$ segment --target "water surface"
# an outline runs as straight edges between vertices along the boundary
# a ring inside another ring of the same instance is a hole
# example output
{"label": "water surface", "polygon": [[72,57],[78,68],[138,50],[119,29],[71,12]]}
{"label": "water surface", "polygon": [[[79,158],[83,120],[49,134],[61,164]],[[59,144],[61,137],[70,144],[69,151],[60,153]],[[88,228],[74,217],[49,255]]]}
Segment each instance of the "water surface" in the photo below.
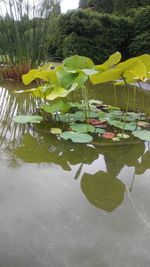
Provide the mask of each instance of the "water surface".
{"label": "water surface", "polygon": [[[56,137],[45,132],[40,129],[36,129],[30,126],[24,126],[13,124],[12,119],[15,114],[31,114],[35,109],[35,103],[28,95],[18,96],[14,95],[12,88],[17,88],[17,84],[6,84],[0,90],[0,144],[1,148],[0,161],[0,267],[7,267],[134,267],[150,267],[150,256],[149,251],[150,243],[150,156],[149,143],[130,144],[125,146],[118,145],[108,146],[96,146],[59,141]],[[97,89],[96,95],[106,103],[115,105],[114,88],[102,87]],[[124,88],[117,88],[117,100],[121,106],[125,105],[126,97]],[[145,108],[149,109],[150,94],[145,91]],[[137,93],[137,106],[140,101],[140,89]],[[90,96],[95,99],[95,92],[90,91]]]}

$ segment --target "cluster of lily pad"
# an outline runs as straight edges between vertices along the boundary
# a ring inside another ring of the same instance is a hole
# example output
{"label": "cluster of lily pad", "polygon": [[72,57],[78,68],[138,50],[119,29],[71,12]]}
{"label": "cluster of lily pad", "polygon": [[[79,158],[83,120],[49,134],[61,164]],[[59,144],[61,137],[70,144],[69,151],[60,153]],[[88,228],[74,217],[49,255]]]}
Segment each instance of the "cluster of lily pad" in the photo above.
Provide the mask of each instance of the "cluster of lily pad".
{"label": "cluster of lily pad", "polygon": [[[71,140],[78,143],[89,143],[98,138],[110,139],[116,142],[134,136],[144,140],[150,141],[150,130],[149,117],[145,115],[142,111],[137,113],[128,111],[128,107],[123,111],[116,107],[105,105],[100,100],[88,100],[88,87],[89,83],[95,84],[99,84],[107,82],[113,82],[116,84],[125,84],[126,88],[131,83],[138,83],[143,82],[148,78],[150,78],[150,55],[144,55],[130,59],[124,62],[119,63],[121,59],[121,54],[117,51],[105,62],[100,65],[95,65],[91,59],[76,55],[65,59],[62,64],[54,68],[50,63],[47,64],[37,69],[31,70],[23,76],[23,81],[26,86],[37,79],[39,84],[40,83],[38,87],[22,91],[18,91],[15,93],[30,93],[37,98],[42,98],[44,104],[42,104],[38,107],[39,113],[38,115],[26,115],[14,117],[14,121],[20,123],[40,123],[46,120],[49,124],[50,132],[65,140]],[[79,102],[71,101],[73,102],[68,101],[67,97],[69,94],[73,94],[74,91],[78,91],[81,98]]]}

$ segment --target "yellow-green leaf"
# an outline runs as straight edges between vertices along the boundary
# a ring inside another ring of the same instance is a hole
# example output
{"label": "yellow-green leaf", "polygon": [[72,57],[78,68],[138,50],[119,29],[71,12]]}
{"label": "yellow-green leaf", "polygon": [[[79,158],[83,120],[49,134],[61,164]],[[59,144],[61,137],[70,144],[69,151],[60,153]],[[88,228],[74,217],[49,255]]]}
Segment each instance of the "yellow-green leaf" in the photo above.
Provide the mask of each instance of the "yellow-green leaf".
{"label": "yellow-green leaf", "polygon": [[109,69],[113,67],[120,62],[121,58],[121,53],[117,51],[118,52],[116,52],[110,56],[108,60],[103,63],[104,64],[98,65],[96,66],[96,70],[100,70],[104,71]]}

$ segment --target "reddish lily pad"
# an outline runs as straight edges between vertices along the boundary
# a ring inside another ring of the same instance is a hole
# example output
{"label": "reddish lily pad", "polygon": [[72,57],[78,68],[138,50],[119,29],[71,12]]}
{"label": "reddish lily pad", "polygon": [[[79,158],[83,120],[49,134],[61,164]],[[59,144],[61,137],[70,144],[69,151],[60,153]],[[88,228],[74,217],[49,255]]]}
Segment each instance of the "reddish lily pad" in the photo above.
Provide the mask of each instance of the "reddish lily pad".
{"label": "reddish lily pad", "polygon": [[106,132],[101,136],[106,139],[111,139],[115,137],[115,134],[111,132]]}
{"label": "reddish lily pad", "polygon": [[90,120],[89,118],[88,123],[96,127],[106,128],[107,126],[107,121],[105,120],[91,119]]}

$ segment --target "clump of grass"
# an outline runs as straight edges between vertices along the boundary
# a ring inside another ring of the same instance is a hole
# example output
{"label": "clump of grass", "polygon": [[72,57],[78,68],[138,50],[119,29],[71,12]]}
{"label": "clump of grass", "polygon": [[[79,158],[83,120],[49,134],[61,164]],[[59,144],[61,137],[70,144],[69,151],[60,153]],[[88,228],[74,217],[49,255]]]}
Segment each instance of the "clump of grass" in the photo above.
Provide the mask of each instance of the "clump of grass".
{"label": "clump of grass", "polygon": [[21,78],[22,74],[26,73],[30,68],[34,68],[38,66],[47,59],[48,39],[49,31],[49,27],[51,19],[52,14],[57,1],[55,0],[45,0],[33,1],[30,5],[28,0],[12,0],[4,1],[2,0],[3,6],[0,7],[0,57],[1,63],[5,66],[2,71],[4,78],[19,79]]}

